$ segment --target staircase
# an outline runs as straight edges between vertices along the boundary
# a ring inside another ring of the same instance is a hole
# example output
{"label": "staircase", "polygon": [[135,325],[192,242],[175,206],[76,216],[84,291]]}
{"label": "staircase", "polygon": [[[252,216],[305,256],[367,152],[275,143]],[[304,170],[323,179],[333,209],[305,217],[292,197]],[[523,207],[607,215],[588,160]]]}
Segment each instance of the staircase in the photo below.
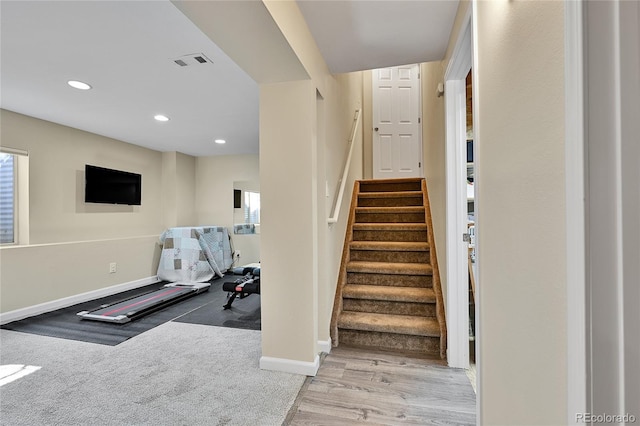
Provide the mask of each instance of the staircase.
{"label": "staircase", "polygon": [[426,183],[423,178],[375,180],[355,181],[331,323],[331,334],[333,345],[344,344],[407,351],[417,351],[446,358],[446,328],[443,302],[436,257]]}

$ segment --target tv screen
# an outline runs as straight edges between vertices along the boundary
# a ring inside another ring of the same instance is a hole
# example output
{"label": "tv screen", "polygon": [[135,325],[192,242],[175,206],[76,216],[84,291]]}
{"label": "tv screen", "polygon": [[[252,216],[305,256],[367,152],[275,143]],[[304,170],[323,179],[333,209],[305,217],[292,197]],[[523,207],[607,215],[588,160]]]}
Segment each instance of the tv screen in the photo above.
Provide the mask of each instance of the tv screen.
{"label": "tv screen", "polygon": [[90,165],[85,165],[85,202],[90,203],[120,204],[133,205],[141,205],[141,175],[139,174],[99,167]]}
{"label": "tv screen", "polygon": [[473,147],[473,140],[467,140],[466,155],[467,153],[467,163],[471,163],[474,162]]}

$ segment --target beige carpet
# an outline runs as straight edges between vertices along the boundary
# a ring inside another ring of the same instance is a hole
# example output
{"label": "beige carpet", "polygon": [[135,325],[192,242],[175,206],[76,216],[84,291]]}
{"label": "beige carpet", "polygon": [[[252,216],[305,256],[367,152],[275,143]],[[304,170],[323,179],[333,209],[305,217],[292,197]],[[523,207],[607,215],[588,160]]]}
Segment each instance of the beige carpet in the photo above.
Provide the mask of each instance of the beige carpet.
{"label": "beige carpet", "polygon": [[0,364],[20,364],[43,367],[33,373],[0,387],[0,424],[5,425],[209,425],[278,425],[282,423],[304,381],[305,376],[259,370],[260,331],[168,322],[114,347],[1,330]]}

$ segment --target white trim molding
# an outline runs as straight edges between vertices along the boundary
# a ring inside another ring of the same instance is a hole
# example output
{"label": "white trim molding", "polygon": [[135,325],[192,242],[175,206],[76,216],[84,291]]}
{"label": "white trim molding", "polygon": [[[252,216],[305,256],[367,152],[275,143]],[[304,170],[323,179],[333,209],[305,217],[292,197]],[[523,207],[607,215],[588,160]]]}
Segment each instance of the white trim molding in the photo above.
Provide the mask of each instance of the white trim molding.
{"label": "white trim molding", "polygon": [[586,291],[585,188],[585,158],[584,85],[584,59],[583,42],[584,20],[583,3],[574,1],[565,1],[565,113],[566,117],[565,134],[566,219],[567,299],[567,405],[568,424],[577,424],[576,413],[585,413],[590,412],[587,399],[587,363],[586,308],[587,304]]}
{"label": "white trim molding", "polygon": [[319,361],[319,355],[316,355],[313,362],[307,362],[303,361],[280,358],[262,356],[260,359],[260,369],[265,370],[277,371],[295,374],[299,374],[309,376],[315,376],[318,370],[320,362]]}
{"label": "white trim molding", "polygon": [[467,232],[467,214],[466,155],[462,147],[466,147],[466,85],[465,80],[472,63],[471,19],[472,7],[468,7],[452,55],[445,72],[445,99],[446,133],[445,159],[446,163],[446,210],[447,214],[446,235],[446,265],[448,285],[447,308],[447,354],[448,366],[456,368],[469,368],[468,261],[468,246],[461,237]]}
{"label": "white trim molding", "polygon": [[[466,220],[467,216],[466,203],[466,180],[464,176],[462,152],[461,141],[466,139],[465,111],[466,97],[466,88],[464,79],[445,81],[445,105],[447,118],[446,133],[447,142],[446,149],[447,188],[446,193],[447,227],[446,231],[447,247],[447,274],[449,286],[447,301],[447,349],[448,366],[456,368],[469,368],[468,281],[467,245],[462,238],[463,234],[467,232]],[[464,195],[460,192],[463,185],[465,189]]]}
{"label": "white trim molding", "polygon": [[[478,336],[482,336],[483,323],[481,313],[482,309],[481,272],[481,264],[477,263],[474,271],[476,283],[475,304],[475,333],[476,337],[475,344],[476,378],[476,387],[477,391],[476,402],[476,418],[479,425],[483,420],[483,391],[484,387],[483,382],[483,353],[479,341]],[[478,14],[476,2],[471,2],[472,15],[471,20],[471,40],[472,68],[478,71],[478,39],[477,35],[478,23]],[[479,82],[479,77],[477,72],[472,72],[472,110],[478,111],[478,106],[481,93]],[[474,177],[474,184],[476,195],[481,188],[482,176],[482,163],[475,160]],[[478,152],[481,145],[481,123],[478,119],[474,124],[474,155]],[[481,222],[481,198],[475,197],[474,203],[475,217],[476,225]],[[481,229],[476,226],[476,258],[481,258],[482,251],[479,245],[482,237]]]}
{"label": "white trim molding", "polygon": [[447,65],[444,76],[445,80],[453,80],[464,79],[472,65],[472,45],[471,40],[472,22],[472,6],[470,5],[467,10],[452,53],[451,59]]}
{"label": "white trim molding", "polygon": [[323,352],[329,354],[331,351],[332,346],[331,339],[332,338],[330,338],[325,341],[326,340],[318,340],[317,345],[317,349],[319,353]]}
{"label": "white trim molding", "polygon": [[28,151],[3,146],[1,147],[0,148],[0,153],[9,154],[15,155],[28,156]]}
{"label": "white trim molding", "polygon": [[159,282],[158,276],[152,276],[132,281],[79,294],[15,310],[4,313],[0,313],[0,324],[4,324],[49,312],[81,303],[116,294],[125,291],[134,289],[158,282]]}

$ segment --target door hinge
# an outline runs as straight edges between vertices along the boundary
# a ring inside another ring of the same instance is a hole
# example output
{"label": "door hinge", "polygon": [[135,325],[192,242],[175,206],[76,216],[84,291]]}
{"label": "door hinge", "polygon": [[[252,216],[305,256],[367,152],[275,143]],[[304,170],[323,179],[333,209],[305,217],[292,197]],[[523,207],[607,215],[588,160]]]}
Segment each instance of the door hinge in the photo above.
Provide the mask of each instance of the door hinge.
{"label": "door hinge", "polygon": [[419,166],[417,167],[421,168],[421,162],[419,162]]}
{"label": "door hinge", "polygon": [[418,118],[418,122],[420,125],[421,121],[421,119],[419,116]]}

